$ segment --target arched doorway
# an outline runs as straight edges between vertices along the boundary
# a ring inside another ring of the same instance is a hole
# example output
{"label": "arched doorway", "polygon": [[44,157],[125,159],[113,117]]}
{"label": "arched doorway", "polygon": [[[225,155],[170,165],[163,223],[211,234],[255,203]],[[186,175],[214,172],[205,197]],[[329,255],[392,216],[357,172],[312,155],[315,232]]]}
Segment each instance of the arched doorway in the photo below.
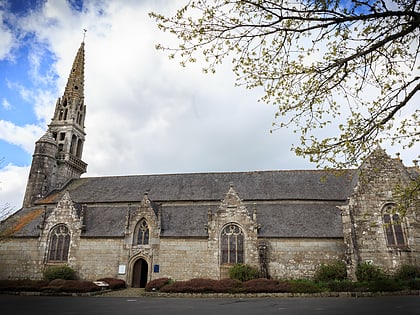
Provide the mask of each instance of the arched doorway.
{"label": "arched doorway", "polygon": [[147,282],[148,276],[148,263],[143,259],[138,259],[135,263],[133,267],[132,280],[132,287],[143,288],[145,287]]}

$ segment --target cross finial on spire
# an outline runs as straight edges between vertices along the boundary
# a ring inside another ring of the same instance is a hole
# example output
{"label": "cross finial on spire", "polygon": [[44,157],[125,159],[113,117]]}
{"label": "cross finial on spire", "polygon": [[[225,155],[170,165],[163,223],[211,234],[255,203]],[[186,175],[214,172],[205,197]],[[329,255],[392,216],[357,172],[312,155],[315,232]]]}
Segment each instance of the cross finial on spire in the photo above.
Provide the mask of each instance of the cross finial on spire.
{"label": "cross finial on spire", "polygon": [[87,29],[83,29],[84,32],[83,37],[83,43],[85,40]]}

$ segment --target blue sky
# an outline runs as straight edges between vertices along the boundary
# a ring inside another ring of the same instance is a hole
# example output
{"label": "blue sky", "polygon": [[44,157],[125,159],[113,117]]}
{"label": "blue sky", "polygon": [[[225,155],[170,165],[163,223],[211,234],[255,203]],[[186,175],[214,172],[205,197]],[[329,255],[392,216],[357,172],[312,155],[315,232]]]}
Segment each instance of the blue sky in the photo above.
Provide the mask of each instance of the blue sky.
{"label": "blue sky", "polygon": [[[175,40],[159,30],[147,14],[151,11],[170,13],[186,1],[180,0],[142,0],[110,1],[104,0],[78,1],[54,0],[46,1],[24,0],[0,1],[0,137],[0,206],[8,202],[15,210],[21,205],[35,142],[46,130],[53,113],[56,100],[62,95],[73,60],[83,38],[83,29],[86,28],[85,99],[87,114],[85,122],[87,135],[82,159],[88,164],[88,176],[219,171],[241,171],[279,169],[311,169],[315,167],[307,161],[296,157],[290,151],[290,146],[298,140],[291,130],[280,130],[270,135],[269,131],[274,118],[275,108],[270,105],[259,103],[260,91],[249,91],[234,86],[234,77],[228,63],[220,67],[215,75],[203,75],[200,65],[184,68],[161,52],[155,50],[155,44]],[[412,152],[402,152],[402,157],[408,165],[418,154],[415,147]],[[394,154],[400,149],[387,147],[388,154]]]}

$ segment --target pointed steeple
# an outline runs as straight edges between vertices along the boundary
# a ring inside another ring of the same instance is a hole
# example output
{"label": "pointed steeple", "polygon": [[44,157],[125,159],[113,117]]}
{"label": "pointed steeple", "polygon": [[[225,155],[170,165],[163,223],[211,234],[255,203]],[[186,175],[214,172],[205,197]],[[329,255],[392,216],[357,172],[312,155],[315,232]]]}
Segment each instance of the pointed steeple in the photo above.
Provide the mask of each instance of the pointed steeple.
{"label": "pointed steeple", "polygon": [[84,98],[84,54],[85,56],[84,48],[85,44],[82,42],[74,61],[68,79],[63,96],[57,100],[54,116],[50,127],[58,124],[61,125],[65,123],[76,124],[74,125],[83,130],[84,128],[85,111]]}
{"label": "pointed steeple", "polygon": [[24,199],[24,206],[29,207],[38,199],[45,196],[52,190],[60,187],[69,180],[73,178],[79,178],[82,174],[86,172],[87,164],[81,160],[82,156],[83,146],[85,139],[84,123],[86,111],[86,107],[84,103],[84,42],[82,42],[76,56],[62,97],[57,100],[55,111],[51,122],[48,127],[47,133],[36,142],[32,163]]}
{"label": "pointed steeple", "polygon": [[86,171],[87,164],[81,160],[85,138],[84,124],[86,111],[86,107],[84,103],[84,81],[85,43],[82,42],[73,63],[68,79],[63,96],[57,100],[54,116],[49,126],[50,130],[57,142],[59,152],[57,158],[58,165],[56,186],[64,184],[69,178],[77,178]]}

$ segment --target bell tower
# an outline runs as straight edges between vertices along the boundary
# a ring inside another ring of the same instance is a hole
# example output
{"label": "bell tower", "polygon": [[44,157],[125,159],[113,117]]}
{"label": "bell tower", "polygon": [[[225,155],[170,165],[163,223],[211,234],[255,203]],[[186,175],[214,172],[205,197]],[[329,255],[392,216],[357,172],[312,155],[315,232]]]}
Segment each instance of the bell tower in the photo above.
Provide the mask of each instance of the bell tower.
{"label": "bell tower", "polygon": [[43,197],[52,190],[60,187],[72,178],[79,178],[82,174],[86,172],[87,164],[82,161],[82,153],[86,134],[84,124],[86,112],[86,107],[84,103],[84,40],[78,51],[68,78],[64,93],[62,97],[58,98],[55,108],[54,115],[45,135],[40,138],[36,143],[24,199],[23,206],[28,207],[32,205],[35,200]]}

